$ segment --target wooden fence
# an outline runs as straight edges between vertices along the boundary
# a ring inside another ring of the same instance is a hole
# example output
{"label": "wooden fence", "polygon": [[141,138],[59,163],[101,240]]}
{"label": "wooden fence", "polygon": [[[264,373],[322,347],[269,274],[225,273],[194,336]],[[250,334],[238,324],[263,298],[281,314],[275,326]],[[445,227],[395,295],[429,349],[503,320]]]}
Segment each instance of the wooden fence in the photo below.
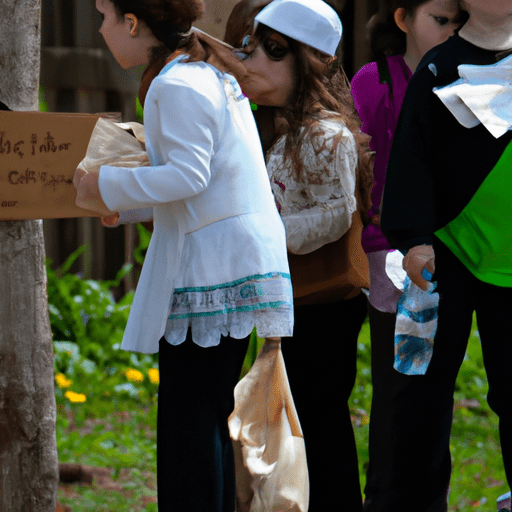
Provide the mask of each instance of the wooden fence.
{"label": "wooden fence", "polygon": [[[97,13],[93,0],[42,0],[42,9],[41,98],[49,111],[82,112],[120,112],[124,121],[136,120],[135,102],[141,70],[127,72],[121,69],[107,50],[98,31],[101,24],[101,16]],[[73,268],[74,272],[81,272],[87,277],[111,279],[129,257],[135,243],[135,226],[110,229],[102,227],[98,219],[64,219],[44,221],[46,253],[57,267],[78,247],[85,244],[86,252]]]}
{"label": "wooden fence", "polygon": [[[42,0],[42,48],[40,81],[43,99],[49,111],[82,112],[120,112],[124,121],[136,120],[135,104],[141,70],[123,70],[115,61],[106,47],[98,31],[102,19],[95,9],[94,0]],[[86,244],[86,253],[72,270],[97,279],[111,279],[130,256],[137,240],[135,227],[108,229],[102,227],[98,219],[64,219],[60,220],[43,221],[47,256],[52,259],[54,266],[58,266],[79,246]],[[339,11],[344,27],[344,65],[348,75],[352,76],[368,59],[365,24],[376,7],[377,0],[332,0],[332,5]],[[237,0],[205,0],[207,7],[207,15],[197,26],[217,37],[222,37],[229,12]],[[127,287],[133,285],[128,280]]]}

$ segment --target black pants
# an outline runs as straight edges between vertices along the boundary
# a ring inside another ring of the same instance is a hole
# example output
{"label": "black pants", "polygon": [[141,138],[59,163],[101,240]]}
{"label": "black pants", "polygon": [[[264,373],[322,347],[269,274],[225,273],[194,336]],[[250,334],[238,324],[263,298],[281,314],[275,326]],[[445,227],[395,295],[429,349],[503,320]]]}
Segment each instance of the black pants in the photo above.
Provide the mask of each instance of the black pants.
{"label": "black pants", "polygon": [[[510,317],[512,306],[512,289],[493,286],[477,280],[442,243],[436,240],[434,247],[436,254],[436,278],[440,296],[438,323],[432,359],[425,376],[405,376],[393,370],[379,371],[374,384],[374,395],[370,420],[369,464],[367,478],[365,512],[443,512],[447,510],[447,493],[451,471],[451,460],[449,446],[453,406],[453,395],[456,378],[464,357],[472,323],[472,315],[475,310],[489,385],[488,401],[491,408],[499,416],[502,451],[508,483],[512,484],[512,380],[510,376],[510,362],[512,358],[512,336],[510,328]],[[392,367],[393,361],[393,336],[386,336],[379,340],[383,346],[372,348],[373,358],[379,357]]]}
{"label": "black pants", "polygon": [[356,371],[357,337],[366,315],[366,297],[362,293],[356,298],[335,303],[296,307],[295,312],[294,338],[283,338],[282,348],[291,388],[304,435],[310,482],[310,512],[336,511],[357,512],[363,508],[359,478],[357,454],[348,402],[355,381]]}
{"label": "black pants", "polygon": [[239,340],[223,337],[219,346],[204,348],[193,343],[189,332],[187,339],[182,345],[172,346],[163,337],[160,341],[159,361],[160,377],[157,428],[157,468],[158,504],[160,512],[233,512],[235,507],[235,477],[232,445],[228,430],[227,420],[234,407],[233,391],[239,377],[249,339]]}

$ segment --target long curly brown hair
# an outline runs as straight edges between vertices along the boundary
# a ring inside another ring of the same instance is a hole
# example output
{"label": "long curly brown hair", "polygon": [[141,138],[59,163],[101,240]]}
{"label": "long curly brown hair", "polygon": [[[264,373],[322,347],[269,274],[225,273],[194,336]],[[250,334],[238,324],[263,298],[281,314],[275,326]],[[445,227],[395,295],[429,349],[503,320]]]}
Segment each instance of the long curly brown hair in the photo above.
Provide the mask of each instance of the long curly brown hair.
{"label": "long curly brown hair", "polygon": [[[366,213],[371,207],[371,190],[373,182],[373,166],[374,154],[369,147],[370,137],[360,131],[360,119],[356,111],[350,89],[350,85],[342,68],[335,60],[305,45],[284,36],[296,58],[295,74],[297,81],[294,104],[281,112],[286,122],[287,136],[285,144],[285,159],[291,160],[293,170],[300,180],[304,175],[304,164],[301,155],[302,145],[306,139],[312,138],[313,146],[318,154],[325,150],[325,146],[314,143],[321,140],[322,131],[318,125],[318,120],[328,118],[340,118],[354,135],[358,151],[357,180],[360,201],[359,205],[362,218],[366,220]],[[272,0],[241,0],[234,8],[228,20],[224,40],[234,46],[241,46],[243,37],[251,33],[255,16]],[[261,133],[261,125],[265,128],[264,132],[273,132],[269,128],[268,117],[275,115],[276,107],[259,106],[255,114],[264,149],[268,149],[276,139],[277,133]],[[264,40],[266,33],[274,31],[260,23],[255,32],[255,39]],[[337,140],[332,148],[332,152],[336,152]]]}
{"label": "long curly brown hair", "polygon": [[[326,150],[324,145],[315,143],[324,133],[318,122],[321,119],[340,119],[349,129],[354,136],[358,153],[358,162],[356,172],[359,196],[360,211],[365,213],[364,218],[371,205],[370,195],[373,183],[373,169],[374,153],[369,146],[370,137],[360,131],[361,122],[355,108],[348,80],[342,68],[336,60],[304,44],[298,44],[296,55],[295,75],[297,84],[294,95],[295,101],[281,112],[289,127],[285,144],[285,157],[291,160],[293,169],[299,179],[304,177],[304,163],[301,157],[302,145],[306,139],[312,140],[317,155]],[[341,132],[339,138],[331,148],[333,154],[342,136]]]}

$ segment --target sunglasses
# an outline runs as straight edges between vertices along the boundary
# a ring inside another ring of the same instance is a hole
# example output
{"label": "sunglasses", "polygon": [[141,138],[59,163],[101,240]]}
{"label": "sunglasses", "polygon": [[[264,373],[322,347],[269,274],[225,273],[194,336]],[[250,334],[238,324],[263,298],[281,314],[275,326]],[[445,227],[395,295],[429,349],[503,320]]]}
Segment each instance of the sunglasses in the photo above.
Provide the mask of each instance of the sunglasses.
{"label": "sunglasses", "polygon": [[[277,39],[283,37],[274,32],[271,33],[263,35],[265,36],[259,41],[264,51],[268,58],[274,61],[278,61],[283,60],[288,53],[292,51],[289,45],[282,42]],[[248,35],[243,38],[242,44],[242,48],[246,48],[250,43],[250,36]]]}

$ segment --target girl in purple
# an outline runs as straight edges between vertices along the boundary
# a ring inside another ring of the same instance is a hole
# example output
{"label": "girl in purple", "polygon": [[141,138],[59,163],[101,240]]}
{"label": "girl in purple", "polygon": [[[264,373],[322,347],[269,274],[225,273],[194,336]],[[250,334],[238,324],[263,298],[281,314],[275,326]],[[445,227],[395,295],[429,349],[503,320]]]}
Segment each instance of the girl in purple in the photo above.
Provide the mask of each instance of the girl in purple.
{"label": "girl in purple", "polygon": [[[408,82],[423,56],[431,49],[449,38],[465,19],[465,14],[459,7],[457,0],[394,0],[381,3],[381,10],[372,19],[369,25],[371,48],[376,60],[364,66],[354,77],[351,84],[355,105],[362,122],[361,129],[372,137],[370,147],[376,152],[374,166],[374,184],[371,197],[373,206],[368,213],[370,224],[363,230],[362,243],[369,260],[370,275],[369,313],[372,347],[372,369],[373,391],[369,444],[369,462],[367,478],[365,510],[372,511],[372,489],[386,486],[387,478],[400,478],[400,475],[387,475],[387,462],[392,445],[392,435],[387,420],[389,411],[394,405],[390,403],[388,390],[406,384],[403,376],[393,369],[394,353],[394,336],[397,302],[401,294],[386,273],[386,259],[391,248],[380,228],[380,211],[386,170],[394,134]],[[442,504],[436,511],[445,510]],[[429,426],[425,424],[425,435]],[[404,439],[405,444],[411,440]]]}
{"label": "girl in purple", "polygon": [[[460,26],[461,14],[456,0],[395,0],[386,5],[384,12],[380,12],[370,21],[370,32],[371,48],[377,60],[364,66],[354,77],[351,84],[355,105],[362,122],[362,131],[372,136],[370,145],[376,153],[374,167],[374,186],[372,192],[372,208],[369,213],[370,225],[365,228],[362,241],[372,266],[370,296],[371,310],[394,314],[400,293],[385,275],[384,266],[385,259],[390,246],[380,229],[380,209],[386,169],[394,132],[409,79],[425,53],[435,46],[445,41]],[[394,324],[394,318],[388,320]]]}

